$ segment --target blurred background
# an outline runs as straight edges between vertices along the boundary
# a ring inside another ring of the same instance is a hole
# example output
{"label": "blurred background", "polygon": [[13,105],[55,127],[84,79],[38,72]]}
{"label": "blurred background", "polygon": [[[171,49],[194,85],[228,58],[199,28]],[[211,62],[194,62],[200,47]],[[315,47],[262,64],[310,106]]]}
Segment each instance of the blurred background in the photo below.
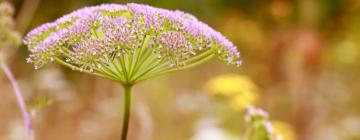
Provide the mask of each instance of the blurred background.
{"label": "blurred background", "polygon": [[[222,33],[238,47],[243,59],[243,66],[236,68],[213,60],[195,68],[158,77],[144,82],[135,87],[129,140],[221,140],[240,139],[246,130],[243,107],[249,104],[260,107],[269,113],[271,120],[280,125],[289,136],[283,140],[360,140],[360,69],[360,0],[163,0],[10,0],[15,9],[14,27],[23,36],[32,29],[44,23],[52,21],[78,8],[105,3],[114,3],[125,4],[129,2],[141,3],[168,9],[177,9],[189,12]],[[120,84],[107,80],[73,71],[60,65],[52,64],[35,71],[32,65],[25,62],[29,53],[26,46],[22,45],[10,51],[12,56],[6,61],[19,83],[29,109],[34,117],[34,126],[38,140],[110,140],[119,138],[122,119],[122,88]],[[0,71],[0,140],[26,140],[26,134],[20,111],[10,83],[2,71]],[[233,97],[220,96],[213,93],[212,84],[221,83],[224,89],[229,86],[223,82],[211,82],[214,78],[229,73],[245,79],[248,84],[230,84],[238,88],[251,85],[251,97],[247,96],[237,99],[236,103],[229,103]]]}

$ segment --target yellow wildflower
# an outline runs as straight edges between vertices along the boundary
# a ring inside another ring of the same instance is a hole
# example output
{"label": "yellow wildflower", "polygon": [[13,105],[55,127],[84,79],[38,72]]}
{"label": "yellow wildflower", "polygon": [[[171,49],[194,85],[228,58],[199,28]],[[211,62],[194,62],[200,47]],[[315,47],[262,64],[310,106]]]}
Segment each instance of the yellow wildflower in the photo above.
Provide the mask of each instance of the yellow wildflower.
{"label": "yellow wildflower", "polygon": [[234,96],[236,97],[231,98],[229,104],[230,102],[231,107],[235,110],[241,111],[245,109],[250,106],[254,106],[252,105],[256,104],[257,100],[259,99],[259,95],[257,94],[252,93],[248,92],[244,92],[244,93]]}
{"label": "yellow wildflower", "polygon": [[246,76],[235,74],[224,74],[226,75],[221,75],[216,77],[212,79],[208,82],[206,87],[211,94],[229,97],[230,99],[229,103],[235,110],[239,110],[240,111],[246,108],[246,107],[254,105],[259,98],[258,89],[258,87]]}
{"label": "yellow wildflower", "polygon": [[249,92],[251,94],[257,94],[258,90],[258,88],[248,77],[236,74],[224,74],[226,75],[221,75],[214,78],[210,80],[207,84],[207,89],[212,93],[216,95],[234,95],[241,94],[245,92]]}
{"label": "yellow wildflower", "polygon": [[279,139],[284,140],[296,140],[296,135],[294,130],[292,126],[289,124],[285,122],[279,121],[271,121],[272,125],[273,126],[275,135],[279,136],[277,137],[282,137]]}

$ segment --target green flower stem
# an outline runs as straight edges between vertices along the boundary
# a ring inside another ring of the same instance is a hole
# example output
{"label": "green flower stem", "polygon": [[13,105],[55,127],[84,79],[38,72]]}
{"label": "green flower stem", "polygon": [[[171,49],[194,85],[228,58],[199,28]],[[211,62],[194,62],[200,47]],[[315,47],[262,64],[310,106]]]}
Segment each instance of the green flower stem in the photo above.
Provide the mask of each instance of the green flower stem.
{"label": "green flower stem", "polygon": [[[183,62],[187,65],[184,67],[190,67],[194,64],[192,63],[197,63],[210,56],[211,54],[212,56],[212,50],[208,50],[204,52],[187,60],[180,62],[181,63]],[[168,64],[164,64],[160,66],[154,70],[153,70],[151,74],[155,74],[171,70],[174,70],[175,71],[179,69],[179,67],[168,67]],[[205,61],[208,60],[207,58]]]}
{"label": "green flower stem", "polygon": [[205,55],[201,55],[201,57],[195,59],[198,61],[188,61],[193,63],[187,65],[184,67],[179,67],[181,68],[176,67],[163,69],[156,70],[156,72],[153,72],[150,74],[145,75],[141,76],[141,78],[136,79],[136,82],[140,82],[149,79],[149,78],[161,75],[175,71],[182,70],[197,66],[205,62],[214,57],[214,54],[206,53]]}
{"label": "green flower stem", "polygon": [[150,56],[154,56],[151,54],[153,54],[152,50],[149,48],[143,48],[142,51],[143,51],[141,55],[142,55],[137,64],[137,66],[134,71],[135,74],[138,74],[140,70],[141,70],[145,67],[143,66],[146,65],[147,61],[149,61],[150,57],[152,59],[154,59]]}
{"label": "green flower stem", "polygon": [[108,66],[111,66],[109,67],[115,69],[116,75],[118,75],[119,79],[123,80],[121,81],[126,81],[126,78],[124,76],[124,71],[122,67],[121,65],[120,67],[120,60],[118,59],[114,59],[112,63]]}
{"label": "green flower stem", "polygon": [[133,81],[136,82],[137,80],[138,79],[142,77],[150,72],[158,66],[162,64],[164,59],[160,59],[162,60],[153,60],[158,62],[153,62],[152,65],[147,65],[147,68],[143,68],[147,70],[141,73],[140,74],[140,75],[134,78]]}
{"label": "green flower stem", "polygon": [[[98,72],[99,73],[104,73],[109,76],[114,78],[111,78],[112,80],[117,79],[117,80],[114,81],[120,81],[122,80],[116,77],[120,77],[122,76],[118,76],[114,70],[108,69],[110,68],[106,68],[108,67],[104,65],[100,63],[99,63],[102,67],[102,69],[96,69],[94,70]],[[80,62],[85,63],[82,60],[75,58],[70,55],[69,55],[72,51],[64,47],[60,49],[62,50],[61,55],[62,53],[65,57],[69,58],[74,59]],[[80,71],[80,68],[77,66],[72,65],[56,57],[54,57],[55,60],[61,64],[62,64],[69,67],[73,69],[74,68],[79,71]],[[91,72],[85,69],[83,69],[83,71],[89,74],[91,74],[94,72]],[[97,75],[99,74],[94,74]],[[102,77],[104,77],[103,75]]]}
{"label": "green flower stem", "polygon": [[[87,70],[83,70],[82,72],[86,72],[85,73],[94,75],[99,76],[101,77],[110,79],[114,81],[120,81],[120,79],[119,79],[115,76],[110,76],[109,74],[105,75],[101,73],[95,72],[91,72]],[[68,64],[70,63],[64,62],[64,61],[60,59],[55,57],[55,59],[54,57],[55,61],[63,65],[72,69],[74,69],[80,71],[80,68],[74,65]]]}
{"label": "green flower stem", "polygon": [[124,85],[124,105],[123,124],[122,129],[121,140],[125,140],[127,139],[127,135],[129,122],[130,117],[131,101],[131,93],[132,95],[131,91],[132,85]]}
{"label": "green flower stem", "polygon": [[[146,49],[147,51],[147,55],[145,60],[141,61],[140,62],[139,67],[139,71],[137,71],[137,74],[143,73],[145,71],[151,66],[149,65],[152,65],[158,61],[158,59],[156,55],[154,54],[153,53],[151,49]],[[136,77],[136,76],[137,75],[133,76]]]}
{"label": "green flower stem", "polygon": [[[133,54],[131,53],[127,53],[129,54],[122,55],[122,59],[123,58],[127,73],[127,77],[129,77],[130,77],[131,67]],[[128,79],[129,82],[129,78]]]}
{"label": "green flower stem", "polygon": [[150,42],[151,37],[149,36],[151,35],[146,35],[144,38],[143,44],[142,45],[135,53],[133,57],[134,61],[134,62],[131,69],[132,69],[130,75],[130,77],[133,77],[133,74],[137,72],[138,62],[140,59],[140,58],[142,55],[144,49],[148,49],[147,48]]}
{"label": "green flower stem", "polygon": [[122,55],[118,57],[120,64],[121,68],[122,68],[125,79],[125,83],[127,83],[129,79],[128,74],[128,70],[125,63],[124,56],[125,55]]}

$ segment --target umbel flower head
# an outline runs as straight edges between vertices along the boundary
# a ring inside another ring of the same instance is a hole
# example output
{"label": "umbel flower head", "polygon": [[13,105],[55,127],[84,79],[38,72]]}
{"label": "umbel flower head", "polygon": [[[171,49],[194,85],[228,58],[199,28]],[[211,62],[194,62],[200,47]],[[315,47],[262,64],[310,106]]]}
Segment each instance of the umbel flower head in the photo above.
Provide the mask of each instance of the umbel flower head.
{"label": "umbel flower head", "polygon": [[174,11],[138,4],[131,3],[126,5],[110,4],[105,4],[97,6],[83,8],[62,17],[53,22],[44,24],[28,33],[24,41],[31,53],[27,61],[34,64],[37,69],[50,62],[56,61],[75,70],[93,74],[126,84],[134,84],[140,81],[148,79],[155,76],[174,71],[185,69],[202,63],[215,56],[220,60],[230,64],[239,66],[241,63],[240,54],[232,43],[222,35],[207,25],[199,21],[192,15],[179,11]]}
{"label": "umbel flower head", "polygon": [[121,140],[126,140],[129,121],[131,101],[131,89],[134,84],[152,77],[170,72],[189,68],[200,64],[214,57],[229,64],[239,66],[241,63],[240,54],[232,43],[222,35],[207,25],[199,21],[192,15],[179,11],[172,11],[139,4],[129,4],[125,5],[111,4],[105,4],[103,5],[83,8],[62,17],[53,22],[44,24],[28,33],[24,41],[31,53],[27,61],[34,64],[36,69],[41,67],[50,62],[57,62],[78,71],[96,75],[116,81],[120,83],[124,86],[124,116]]}

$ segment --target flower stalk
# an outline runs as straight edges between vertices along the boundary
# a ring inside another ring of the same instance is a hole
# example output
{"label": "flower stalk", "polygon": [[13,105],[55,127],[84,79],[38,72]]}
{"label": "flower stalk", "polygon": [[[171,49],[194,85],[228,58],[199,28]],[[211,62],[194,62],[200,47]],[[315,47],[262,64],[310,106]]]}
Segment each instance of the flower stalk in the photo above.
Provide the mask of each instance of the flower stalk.
{"label": "flower stalk", "polygon": [[131,105],[132,87],[132,85],[128,85],[124,86],[124,105],[123,122],[122,127],[121,140],[125,140],[127,139],[127,135],[129,126],[130,115]]}
{"label": "flower stalk", "polygon": [[0,64],[5,74],[10,81],[14,90],[15,94],[15,95],[17,99],[18,104],[21,110],[22,116],[25,124],[26,130],[27,128],[27,133],[29,137],[29,140],[34,140],[35,138],[35,137],[32,125],[32,121],[31,117],[26,108],[26,104],[22,95],[19,87],[18,84],[11,71],[3,61],[2,63],[0,59]]}

